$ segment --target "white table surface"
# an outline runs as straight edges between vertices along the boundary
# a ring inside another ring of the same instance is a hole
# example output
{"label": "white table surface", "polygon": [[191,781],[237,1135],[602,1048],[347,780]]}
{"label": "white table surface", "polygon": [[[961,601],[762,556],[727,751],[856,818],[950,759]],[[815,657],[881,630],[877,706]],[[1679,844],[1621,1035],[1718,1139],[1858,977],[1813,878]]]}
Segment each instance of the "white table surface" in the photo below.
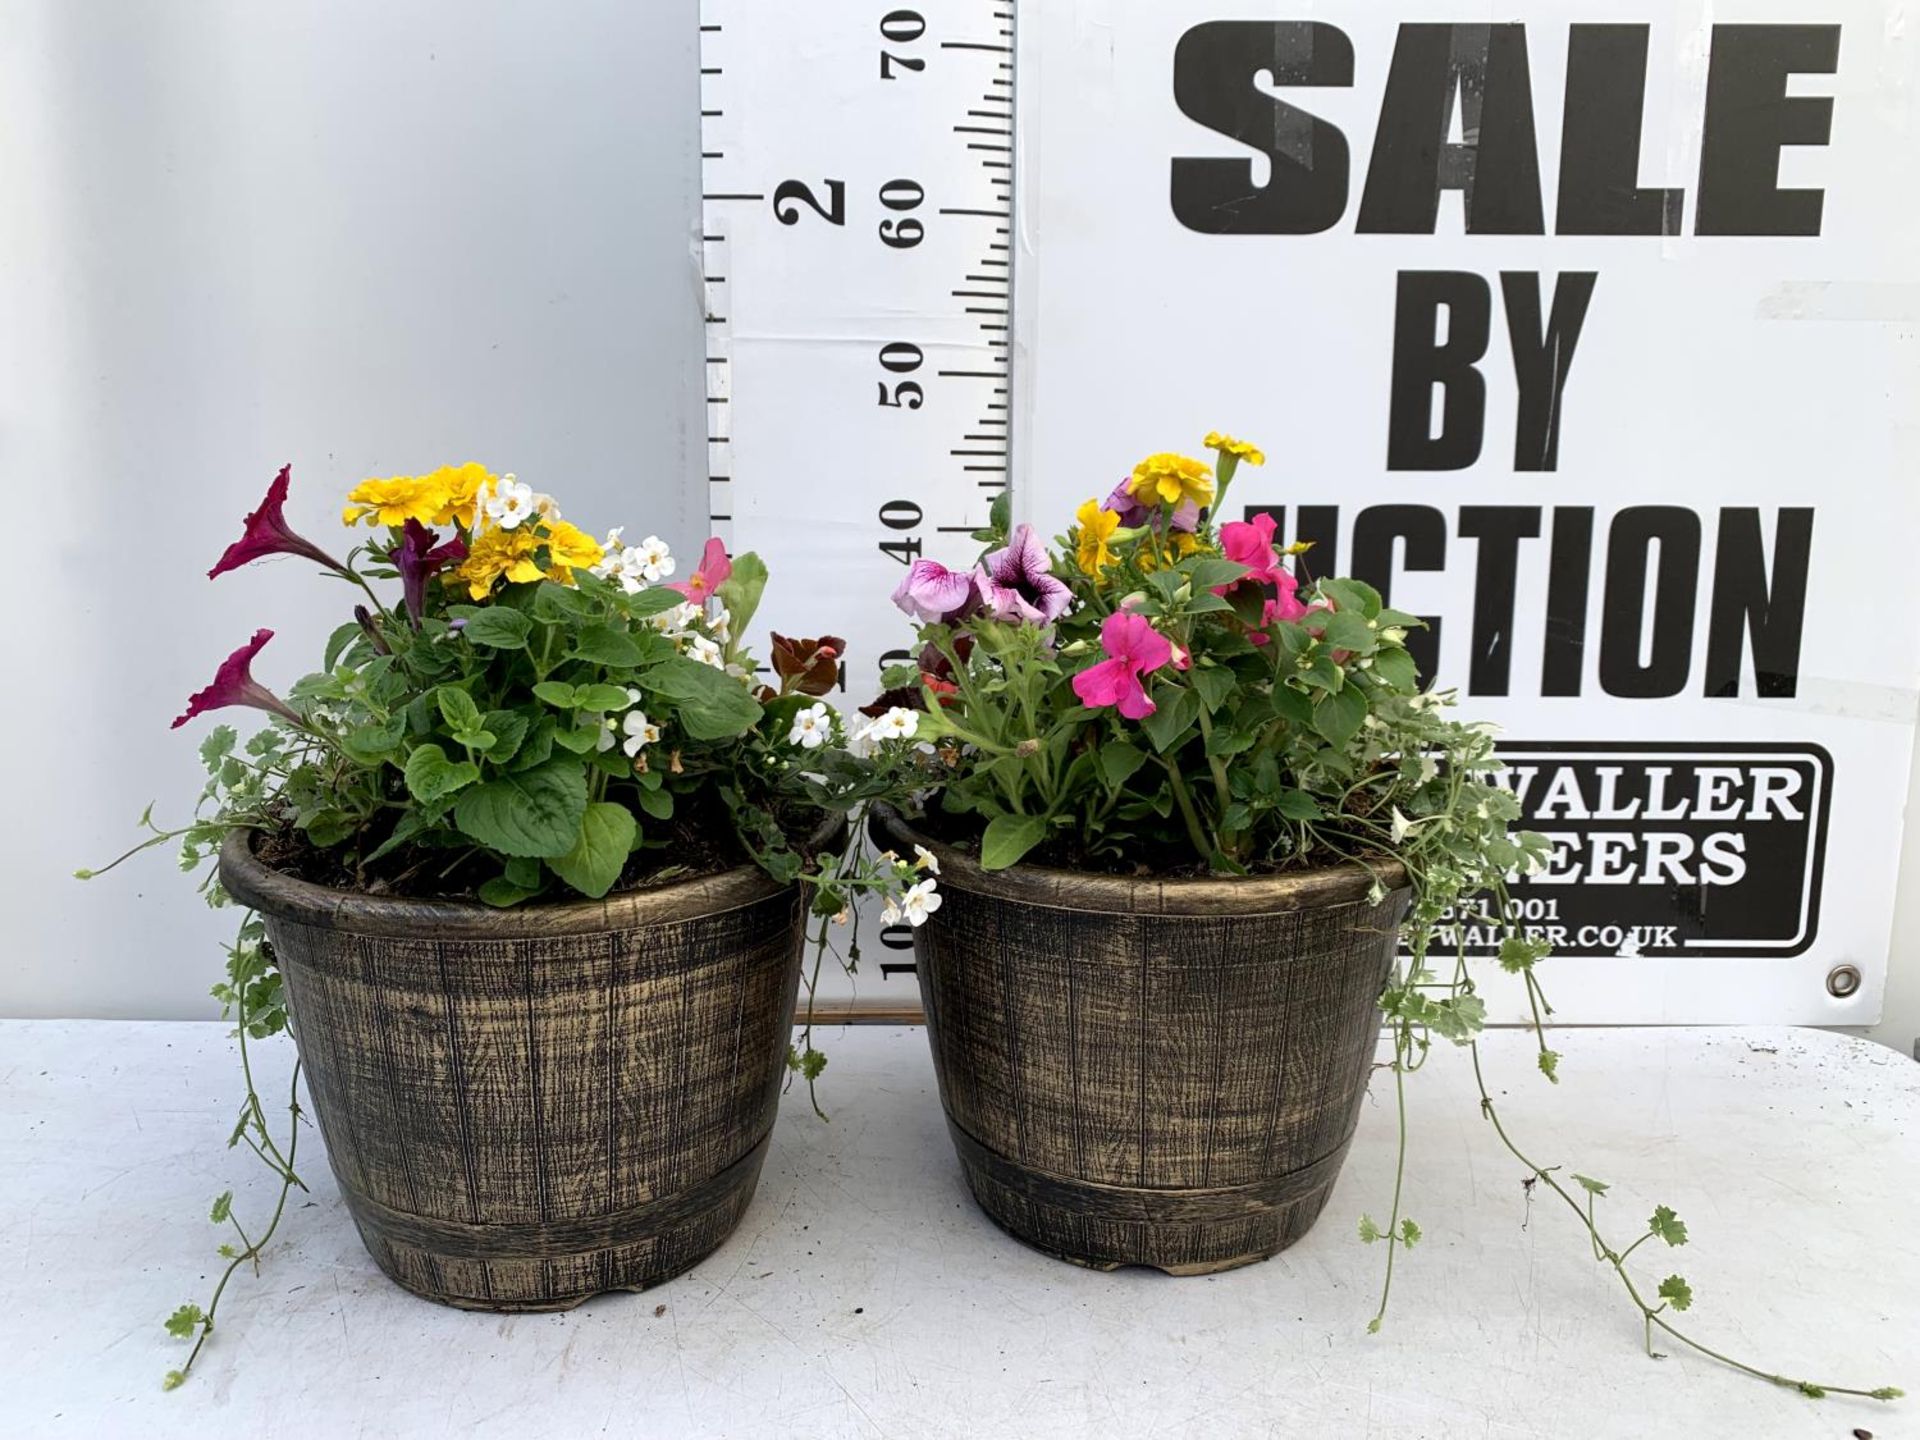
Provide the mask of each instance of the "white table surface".
{"label": "white table surface", "polygon": [[[211,1198],[232,1184],[247,1218],[267,1204],[270,1178],[222,1147],[238,1092],[230,1042],[217,1024],[0,1021],[0,1435],[14,1437],[648,1436],[806,1437],[1675,1436],[1920,1436],[1920,1402],[1809,1401],[1684,1354],[1649,1361],[1637,1321],[1567,1215],[1522,1195],[1521,1174],[1478,1117],[1463,1056],[1447,1049],[1414,1079],[1409,1205],[1427,1238],[1403,1257],[1387,1328],[1367,1336],[1382,1252],[1357,1242],[1356,1216],[1388,1210],[1393,1132],[1389,1090],[1379,1083],[1327,1212],[1315,1232],[1274,1261],[1210,1278],[1084,1272],[1013,1243],[970,1203],[944,1132],[924,1037],[917,1029],[867,1027],[827,1033],[829,1125],[790,1095],[754,1206],[733,1239],[692,1273],[644,1295],[608,1295],[566,1315],[503,1317],[454,1312],[411,1297],[384,1280],[361,1248],[310,1130],[312,1201],[291,1214],[260,1278],[237,1278],[192,1380],[170,1395],[158,1381],[185,1353],[160,1327],[175,1304],[204,1299],[219,1237],[205,1217]],[[1541,1157],[1613,1182],[1602,1210],[1627,1239],[1657,1202],[1672,1205],[1692,1229],[1686,1249],[1642,1248],[1652,1282],[1677,1267],[1692,1281],[1699,1334],[1725,1349],[1842,1383],[1920,1388],[1920,1065],[1869,1042],[1811,1030],[1745,1029],[1559,1031],[1564,1083],[1551,1089],[1533,1071],[1525,1035],[1496,1034],[1485,1047],[1510,1128]],[[289,1047],[272,1043],[264,1070],[284,1077]]]}

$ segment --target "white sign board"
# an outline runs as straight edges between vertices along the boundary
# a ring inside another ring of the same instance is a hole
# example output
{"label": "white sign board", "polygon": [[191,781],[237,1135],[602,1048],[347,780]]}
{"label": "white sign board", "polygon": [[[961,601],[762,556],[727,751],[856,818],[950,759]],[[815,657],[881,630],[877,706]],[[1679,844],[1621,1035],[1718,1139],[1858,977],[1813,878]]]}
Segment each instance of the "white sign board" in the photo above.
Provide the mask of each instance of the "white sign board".
{"label": "white sign board", "polygon": [[[853,642],[845,702],[869,698],[882,654],[909,641],[884,602],[910,552],[954,562],[1008,472],[1018,514],[1052,535],[1142,456],[1224,428],[1264,445],[1270,463],[1237,479],[1232,504],[1272,509],[1313,573],[1358,573],[1434,623],[1422,659],[1470,714],[1499,723],[1530,824],[1559,840],[1555,870],[1516,890],[1517,917],[1557,942],[1550,987],[1564,1022],[1872,1021],[1883,985],[1916,693],[1916,401],[1920,399],[1920,164],[1915,164],[1913,57],[1890,3],[1534,4],[1523,23],[1491,23],[1423,2],[1221,8],[1198,0],[1084,0],[1046,6],[972,0],[916,9],[848,0],[784,9],[702,0],[715,524],[775,566],[769,609],[786,626],[837,630]],[[865,949],[859,998],[911,1003],[910,957],[903,935]]]}
{"label": "white sign board", "polygon": [[[1530,826],[1556,836],[1556,867],[1514,890],[1519,917],[1557,943],[1550,984],[1562,1021],[1872,1021],[1884,979],[1915,705],[1920,343],[1920,163],[1915,160],[1913,55],[1888,4],[1530,4],[1524,23],[1489,23],[1431,3],[1224,7],[1207,0],[1083,0],[1023,11],[1016,497],[1024,514],[1054,529],[1143,455],[1226,429],[1265,446],[1269,464],[1236,480],[1232,504],[1273,510],[1285,537],[1314,540],[1306,569],[1364,577],[1433,624],[1422,666],[1473,715],[1499,723]],[[1830,994],[1829,971],[1847,964],[1862,978],[1845,999]],[[1486,917],[1467,917],[1469,947],[1491,938]]]}

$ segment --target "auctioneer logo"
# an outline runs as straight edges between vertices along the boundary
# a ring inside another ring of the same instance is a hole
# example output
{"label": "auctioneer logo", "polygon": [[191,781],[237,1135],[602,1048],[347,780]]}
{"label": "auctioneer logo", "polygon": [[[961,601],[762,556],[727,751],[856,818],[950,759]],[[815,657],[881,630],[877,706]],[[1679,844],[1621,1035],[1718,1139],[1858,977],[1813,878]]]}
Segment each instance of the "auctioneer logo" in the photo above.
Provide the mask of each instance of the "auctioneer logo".
{"label": "auctioneer logo", "polygon": [[[1521,801],[1520,827],[1540,831],[1555,843],[1549,869],[1511,884],[1508,917],[1565,956],[1794,956],[1811,947],[1817,931],[1833,766],[1828,752],[1813,744],[1510,741],[1497,746],[1508,768],[1495,778]],[[1460,917],[1469,954],[1491,953],[1500,940],[1491,898],[1468,903]],[[1443,954],[1461,938],[1450,924],[1435,938],[1434,953]]]}

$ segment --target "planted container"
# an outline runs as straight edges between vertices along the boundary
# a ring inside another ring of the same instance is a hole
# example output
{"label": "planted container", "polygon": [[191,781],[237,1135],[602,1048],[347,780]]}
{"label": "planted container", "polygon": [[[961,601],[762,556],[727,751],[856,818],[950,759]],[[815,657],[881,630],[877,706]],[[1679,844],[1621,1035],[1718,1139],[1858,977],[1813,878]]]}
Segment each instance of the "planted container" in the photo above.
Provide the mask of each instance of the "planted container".
{"label": "planted container", "polygon": [[1379,999],[1411,892],[1397,863],[1375,871],[1390,888],[1376,903],[1367,898],[1374,878],[1357,866],[1243,879],[1150,880],[1022,866],[989,874],[969,857],[915,832],[894,811],[877,816],[880,843],[905,853],[918,843],[938,857],[943,905],[914,933],[918,976],[943,1107],[972,1194],[991,1218],[1018,1238],[1063,1259],[1105,1270],[1135,1263],[1177,1274],[1205,1274],[1265,1259],[1304,1235],[1323,1209],[1354,1132],[1380,1032]]}
{"label": "planted container", "polygon": [[769,1143],[793,1012],[802,940],[799,892],[750,866],[595,901],[538,903],[503,912],[474,903],[379,898],[320,887],[267,868],[236,831],[221,853],[221,881],[238,902],[260,911],[284,979],[290,1016],[331,1166],[362,1238],[379,1267],[408,1291],[461,1309],[562,1311],[602,1291],[644,1289],[688,1270],[729,1236],[749,1204]]}

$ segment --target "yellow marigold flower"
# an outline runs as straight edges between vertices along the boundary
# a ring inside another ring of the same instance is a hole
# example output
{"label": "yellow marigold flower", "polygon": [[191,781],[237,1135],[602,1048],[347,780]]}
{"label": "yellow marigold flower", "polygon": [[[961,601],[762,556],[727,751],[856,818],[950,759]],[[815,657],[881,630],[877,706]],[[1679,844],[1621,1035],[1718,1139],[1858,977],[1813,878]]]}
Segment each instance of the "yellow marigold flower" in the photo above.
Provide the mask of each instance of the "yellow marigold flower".
{"label": "yellow marigold flower", "polygon": [[401,527],[409,518],[430,524],[439,510],[439,492],[426,477],[396,476],[384,479],[372,478],[363,481],[349,493],[342,515],[344,524],[351,526],[363,519],[377,526]]}
{"label": "yellow marigold flower", "polygon": [[554,520],[546,523],[544,537],[548,546],[552,567],[547,576],[563,584],[572,584],[572,571],[577,568],[589,568],[600,563],[604,556],[603,548],[588,535],[569,522]]}
{"label": "yellow marigold flower", "polygon": [[1151,572],[1159,567],[1159,557],[1164,556],[1171,562],[1176,562],[1201,551],[1212,553],[1211,547],[1206,546],[1195,534],[1177,530],[1170,535],[1160,538],[1157,551],[1152,541],[1141,544],[1134,559],[1143,572]]}
{"label": "yellow marigold flower", "polygon": [[1106,567],[1117,562],[1118,555],[1107,542],[1119,526],[1120,517],[1117,512],[1103,509],[1098,499],[1089,499],[1076,510],[1076,518],[1079,523],[1076,535],[1076,560],[1081,572],[1096,580]]}
{"label": "yellow marigold flower", "polygon": [[494,527],[478,535],[472,542],[468,557],[454,574],[467,583],[472,599],[484,600],[502,577],[513,583],[535,582],[544,576],[534,557],[546,541],[530,527],[507,529]]}
{"label": "yellow marigold flower", "polygon": [[1255,466],[1263,466],[1266,458],[1261,450],[1252,444],[1212,430],[1207,435],[1203,443],[1205,447],[1230,455]]}
{"label": "yellow marigold flower", "polygon": [[1189,500],[1200,506],[1210,504],[1214,494],[1214,482],[1210,468],[1198,460],[1175,454],[1162,452],[1150,456],[1135,466],[1128,492],[1136,499],[1150,505],[1176,505]]}
{"label": "yellow marigold flower", "polygon": [[438,506],[430,523],[439,526],[456,524],[470,531],[474,527],[477,505],[482,494],[491,491],[497,477],[477,462],[468,462],[458,466],[442,467],[422,479],[431,488]]}

